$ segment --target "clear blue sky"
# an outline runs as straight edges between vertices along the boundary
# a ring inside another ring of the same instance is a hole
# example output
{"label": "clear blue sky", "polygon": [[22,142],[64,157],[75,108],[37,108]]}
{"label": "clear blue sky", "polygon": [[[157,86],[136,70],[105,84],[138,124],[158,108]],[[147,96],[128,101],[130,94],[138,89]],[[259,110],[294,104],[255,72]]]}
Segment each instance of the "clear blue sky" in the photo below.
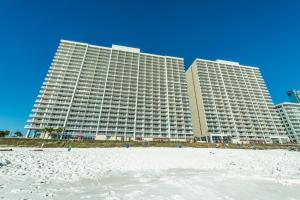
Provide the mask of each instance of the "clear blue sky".
{"label": "clear blue sky", "polygon": [[29,1],[0,0],[0,76],[0,88],[1,92],[0,105],[0,129],[20,130],[24,132],[24,126],[57,47],[60,39],[72,40],[107,46],[114,44],[126,45],[139,48],[144,52],[183,57],[187,68],[196,57],[207,59],[220,59],[237,61],[242,64],[260,67],[275,104],[287,100],[286,91],[293,88],[300,89],[299,79],[300,69],[300,1],[296,0],[274,1],[223,0],[191,1],[187,0],[179,1],[160,1],[156,0],[144,1],[109,0],[105,1],[97,0],[68,0]]}

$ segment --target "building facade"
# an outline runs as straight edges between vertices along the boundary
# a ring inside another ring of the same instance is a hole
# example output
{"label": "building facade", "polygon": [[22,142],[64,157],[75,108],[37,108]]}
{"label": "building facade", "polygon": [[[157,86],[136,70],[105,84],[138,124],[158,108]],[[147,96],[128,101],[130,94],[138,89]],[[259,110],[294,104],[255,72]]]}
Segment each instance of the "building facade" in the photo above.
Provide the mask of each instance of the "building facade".
{"label": "building facade", "polygon": [[269,143],[284,143],[288,141],[288,137],[286,135],[282,124],[278,115],[275,110],[270,96],[265,83],[258,68],[240,65],[239,63],[221,60],[213,61],[200,59],[196,59],[186,72],[188,83],[188,91],[190,98],[190,106],[192,113],[192,117],[193,131],[195,135],[203,140],[216,142],[217,141],[230,141],[234,143],[248,142]]}
{"label": "building facade", "polygon": [[291,90],[287,92],[287,94],[291,102],[296,103],[300,103],[300,90]]}
{"label": "building facade", "polygon": [[56,128],[60,127],[64,129],[63,138],[74,138],[81,137],[95,139],[148,140],[158,139],[177,140],[188,140],[193,138],[189,100],[187,93],[187,85],[182,58],[141,53],[140,49],[114,45],[110,48],[76,42],[61,40],[60,44],[35,103],[27,125],[24,127],[28,129],[28,137],[37,137],[45,127]]}
{"label": "building facade", "polygon": [[286,133],[287,133],[289,138],[292,143],[296,143],[300,144],[300,104],[296,103],[283,103],[276,105],[275,108],[278,114],[279,114],[285,129]]}

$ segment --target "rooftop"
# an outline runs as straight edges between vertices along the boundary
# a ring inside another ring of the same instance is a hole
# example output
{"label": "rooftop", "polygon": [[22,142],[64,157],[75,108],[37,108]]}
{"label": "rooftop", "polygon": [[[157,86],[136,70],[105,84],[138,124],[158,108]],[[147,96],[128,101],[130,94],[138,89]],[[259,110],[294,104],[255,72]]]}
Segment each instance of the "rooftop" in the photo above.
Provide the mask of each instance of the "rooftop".
{"label": "rooftop", "polygon": [[296,107],[300,106],[300,103],[296,103],[286,102],[282,102],[284,103],[276,104],[275,107],[286,106],[298,106]]}
{"label": "rooftop", "polygon": [[141,53],[139,48],[127,47],[128,46],[116,45],[113,44],[111,48],[110,47],[106,47],[98,45],[94,45],[86,43],[79,42],[67,40],[61,39],[61,42],[77,44],[84,45],[88,45],[93,47],[100,48],[112,49],[116,50],[129,52],[138,53],[145,55],[161,57],[167,58],[171,58],[175,59],[184,60],[183,58],[170,56],[161,55],[149,53]]}
{"label": "rooftop", "polygon": [[228,65],[237,66],[241,67],[250,68],[259,69],[258,67],[243,65],[242,65],[238,62],[224,60],[218,59],[214,61],[213,60],[209,60],[197,58],[196,59],[194,62],[197,61],[210,62],[214,63],[218,63]]}

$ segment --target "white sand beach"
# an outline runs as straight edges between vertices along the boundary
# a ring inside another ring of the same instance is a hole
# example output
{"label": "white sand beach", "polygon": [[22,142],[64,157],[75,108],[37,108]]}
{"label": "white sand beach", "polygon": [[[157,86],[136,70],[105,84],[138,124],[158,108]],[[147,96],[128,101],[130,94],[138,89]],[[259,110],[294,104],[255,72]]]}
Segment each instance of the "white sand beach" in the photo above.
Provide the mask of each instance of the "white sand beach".
{"label": "white sand beach", "polygon": [[32,151],[32,148],[15,148],[10,152],[0,152],[0,199],[105,199],[109,200],[128,199],[137,200],[141,199],[158,200],[168,199],[180,200],[184,199],[193,200],[200,199],[211,200],[215,199],[222,200],[265,199],[280,200],[284,199],[291,200],[300,199],[300,153],[283,150],[244,150],[222,149],[174,148],[107,148],[73,149],[69,152],[65,149],[60,148],[54,149],[45,149],[41,152]]}

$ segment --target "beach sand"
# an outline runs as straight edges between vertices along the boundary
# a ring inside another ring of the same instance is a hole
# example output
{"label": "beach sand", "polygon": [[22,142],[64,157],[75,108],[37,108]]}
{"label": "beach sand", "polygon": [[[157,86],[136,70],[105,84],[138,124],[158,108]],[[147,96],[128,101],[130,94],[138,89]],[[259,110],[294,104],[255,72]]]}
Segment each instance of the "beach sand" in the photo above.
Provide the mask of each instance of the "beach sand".
{"label": "beach sand", "polygon": [[300,199],[300,153],[283,150],[200,149],[196,148],[105,148],[73,149],[69,152],[65,149],[60,148],[52,149],[46,149],[40,152],[32,151],[32,148],[14,148],[12,152],[0,152],[0,199],[105,199],[109,200],[126,199],[151,199],[155,200],[166,199],[180,200],[185,199],[192,200],[201,199],[210,200],[217,199],[221,200],[266,199],[278,200],[287,199],[293,200]]}

